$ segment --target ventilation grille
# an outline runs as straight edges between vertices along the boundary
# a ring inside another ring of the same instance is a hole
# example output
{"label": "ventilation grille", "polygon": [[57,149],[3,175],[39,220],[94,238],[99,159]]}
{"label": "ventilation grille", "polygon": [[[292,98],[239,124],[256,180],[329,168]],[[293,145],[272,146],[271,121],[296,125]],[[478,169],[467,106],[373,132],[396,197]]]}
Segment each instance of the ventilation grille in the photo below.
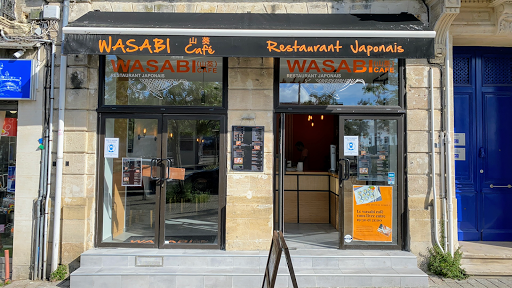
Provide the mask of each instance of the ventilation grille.
{"label": "ventilation grille", "polygon": [[462,57],[458,58],[454,58],[453,62],[454,84],[457,85],[470,85],[470,58],[467,58]]}
{"label": "ventilation grille", "polygon": [[483,62],[484,84],[499,84],[512,85],[512,57],[484,57]]}

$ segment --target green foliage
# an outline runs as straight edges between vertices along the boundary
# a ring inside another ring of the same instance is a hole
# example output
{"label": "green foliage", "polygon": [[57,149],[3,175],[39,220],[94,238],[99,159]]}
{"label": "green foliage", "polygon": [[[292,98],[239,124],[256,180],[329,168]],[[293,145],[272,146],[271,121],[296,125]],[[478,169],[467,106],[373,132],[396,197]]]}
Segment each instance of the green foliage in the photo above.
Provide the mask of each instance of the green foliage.
{"label": "green foliage", "polygon": [[50,280],[55,282],[56,281],[62,281],[66,279],[68,274],[67,267],[66,265],[59,265],[56,270],[52,272],[50,276]]}
{"label": "green foliage", "polygon": [[210,196],[209,192],[203,192],[193,189],[193,183],[180,181],[173,185],[167,185],[166,198],[166,202],[169,203],[192,202],[195,203],[205,203],[209,202]]}
{"label": "green foliage", "polygon": [[429,259],[428,267],[431,272],[442,277],[460,280],[466,279],[470,276],[465,273],[467,272],[460,265],[462,257],[462,253],[460,250],[460,246],[454,253],[453,258],[448,251],[444,252],[436,245],[429,249],[430,258]]}
{"label": "green foliage", "polygon": [[[433,247],[428,249],[429,255],[429,259],[428,268],[431,272],[442,277],[460,280],[466,279],[470,276],[465,273],[467,272],[461,266],[462,253],[459,246],[455,252],[453,258],[448,251],[443,252],[439,246],[435,245]],[[441,246],[444,246],[444,224],[442,221],[440,226],[441,236]]]}

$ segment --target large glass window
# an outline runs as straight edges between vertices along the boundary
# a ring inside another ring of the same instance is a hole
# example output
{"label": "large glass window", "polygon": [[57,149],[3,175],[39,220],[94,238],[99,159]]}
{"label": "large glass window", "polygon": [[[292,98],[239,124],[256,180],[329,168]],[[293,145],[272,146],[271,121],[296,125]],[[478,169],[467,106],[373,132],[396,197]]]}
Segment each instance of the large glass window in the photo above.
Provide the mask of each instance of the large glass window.
{"label": "large glass window", "polygon": [[207,107],[222,106],[222,79],[223,63],[221,57],[196,57],[170,56],[166,57],[158,56],[114,55],[107,55],[105,63],[105,82],[104,105],[136,105],[181,106],[203,106]]}
{"label": "large glass window", "polygon": [[1,205],[0,210],[0,249],[0,257],[4,255],[4,250],[10,250],[10,255],[12,255],[13,240],[14,208],[15,201],[16,157],[17,133],[17,111],[0,111],[0,201]]}
{"label": "large glass window", "polygon": [[361,106],[399,106],[398,71],[398,59],[353,59],[297,58],[281,58],[280,62],[279,81],[279,104],[284,105],[338,105]]}

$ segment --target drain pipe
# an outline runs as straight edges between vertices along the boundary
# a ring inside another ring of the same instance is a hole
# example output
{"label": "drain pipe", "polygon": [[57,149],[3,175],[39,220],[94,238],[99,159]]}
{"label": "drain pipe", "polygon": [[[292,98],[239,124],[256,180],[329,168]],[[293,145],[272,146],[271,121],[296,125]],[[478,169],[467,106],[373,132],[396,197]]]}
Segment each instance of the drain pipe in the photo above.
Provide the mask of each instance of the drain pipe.
{"label": "drain pipe", "polygon": [[449,251],[452,256],[454,255],[454,233],[453,229],[454,225],[453,220],[453,208],[452,197],[453,193],[452,182],[452,155],[451,126],[452,109],[451,100],[452,98],[450,76],[450,42],[449,31],[447,31],[446,38],[445,74],[445,95],[444,99],[445,103],[445,127],[446,133],[445,138],[446,168],[447,180],[446,178],[447,194],[446,192],[448,215],[448,235]]}
{"label": "drain pipe", "polygon": [[[59,96],[58,108],[59,112],[59,119],[57,139],[57,150],[56,173],[54,205],[53,232],[53,238],[51,266],[51,272],[55,271],[59,263],[60,235],[61,224],[60,226],[61,211],[62,179],[63,163],[64,129],[65,96],[67,75],[66,73],[67,67],[67,56],[61,54]],[[70,0],[63,0],[63,7],[62,28],[68,25],[69,7]],[[62,41],[64,41],[64,33],[62,29]]]}
{"label": "drain pipe", "polygon": [[446,168],[444,150],[445,152],[445,132],[441,130],[440,135],[440,153],[441,151],[440,159],[441,163],[440,163],[441,175],[440,179],[441,195],[441,203],[443,230],[443,241],[444,251],[448,251],[447,244],[448,246],[447,239],[447,223],[446,200],[447,202],[446,196],[445,179],[446,175],[445,168]]}
{"label": "drain pipe", "polygon": [[46,194],[44,197],[45,206],[43,218],[44,231],[43,234],[43,255],[42,259],[43,263],[41,279],[46,279],[47,262],[48,246],[48,229],[49,207],[49,202],[51,190],[52,159],[53,139],[53,134],[54,94],[54,71],[55,65],[55,43],[52,42],[52,51],[51,55],[52,59],[51,69],[52,69],[51,81],[50,108],[49,124],[48,130],[49,132],[47,149],[48,155],[47,180]]}
{"label": "drain pipe", "polygon": [[431,142],[431,169],[432,181],[431,179],[432,187],[433,200],[434,228],[434,237],[436,245],[442,250],[444,251],[439,241],[438,229],[437,218],[437,195],[435,171],[436,166],[435,165],[435,118],[435,114],[434,97],[433,93],[434,89],[434,72],[431,66],[429,71],[430,77],[429,78],[430,102],[430,117],[431,121],[430,126],[431,132],[430,130]]}

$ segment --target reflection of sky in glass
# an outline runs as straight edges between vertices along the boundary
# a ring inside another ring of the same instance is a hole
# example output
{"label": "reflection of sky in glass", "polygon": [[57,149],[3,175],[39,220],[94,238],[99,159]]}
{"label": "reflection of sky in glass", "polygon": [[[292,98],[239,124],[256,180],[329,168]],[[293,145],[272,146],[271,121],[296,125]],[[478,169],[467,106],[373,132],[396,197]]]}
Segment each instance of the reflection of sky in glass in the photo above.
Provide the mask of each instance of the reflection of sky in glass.
{"label": "reflection of sky in glass", "polygon": [[380,105],[375,102],[379,97],[383,103],[388,106],[394,105],[394,106],[398,105],[397,95],[398,89],[397,85],[384,85],[387,91],[380,92],[378,97],[372,93],[364,93],[364,88],[366,85],[359,83],[343,88],[343,84],[323,84],[315,83],[309,84],[287,83],[280,83],[280,103],[294,104],[298,104],[298,89],[300,84],[300,97],[301,103],[303,103],[314,100],[310,95],[320,95],[318,96],[333,94],[334,96],[334,102],[340,105],[348,105],[352,106],[363,105],[358,102],[363,101],[371,103],[366,105]]}

